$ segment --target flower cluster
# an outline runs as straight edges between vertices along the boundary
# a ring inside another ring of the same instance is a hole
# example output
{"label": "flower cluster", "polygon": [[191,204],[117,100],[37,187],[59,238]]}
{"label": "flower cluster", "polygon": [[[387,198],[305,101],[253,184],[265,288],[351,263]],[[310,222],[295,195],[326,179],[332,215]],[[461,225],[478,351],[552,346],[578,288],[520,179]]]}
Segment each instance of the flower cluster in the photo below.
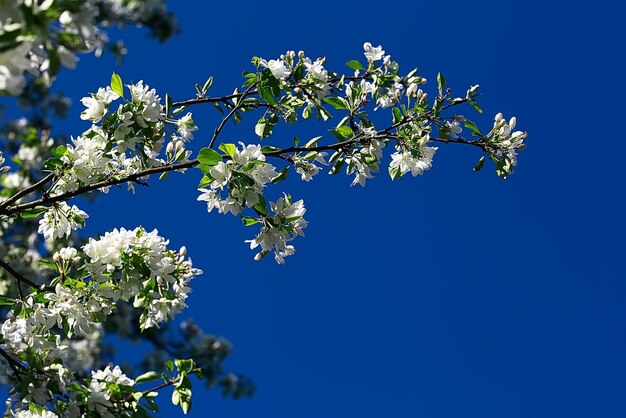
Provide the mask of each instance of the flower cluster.
{"label": "flower cluster", "polygon": [[307,226],[307,222],[303,217],[306,211],[303,200],[292,202],[290,195],[286,195],[275,202],[270,202],[271,209],[274,214],[271,216],[264,216],[260,219],[262,226],[261,231],[254,239],[244,241],[250,244],[251,249],[261,248],[261,251],[255,255],[255,260],[259,260],[273,251],[277,263],[284,264],[284,257],[295,254],[295,249],[292,245],[287,244],[297,236],[304,236],[303,229]]}
{"label": "flower cluster", "polygon": [[39,223],[39,227],[38,232],[43,235],[46,240],[53,240],[60,237],[69,237],[72,231],[84,226],[85,220],[89,215],[74,205],[70,207],[67,203],[61,202],[49,208],[45,213]]}
{"label": "flower cluster", "polygon": [[231,213],[236,216],[246,207],[251,208],[260,203],[263,199],[263,187],[278,175],[274,166],[266,162],[266,158],[261,149],[260,145],[246,144],[240,143],[241,148],[237,148],[232,144],[223,144],[222,148],[227,150],[229,158],[225,161],[221,161],[214,165],[204,168],[204,178],[200,185],[209,186],[209,188],[200,187],[201,193],[198,200],[207,202],[208,213],[217,208],[219,213]]}
{"label": "flower cluster", "polygon": [[516,117],[511,117],[508,123],[501,113],[497,113],[494,119],[494,124],[492,129],[487,136],[488,140],[487,144],[491,152],[491,157],[495,162],[498,175],[505,178],[512,173],[513,169],[517,164],[517,151],[525,148],[524,140],[527,136],[527,132],[518,131],[514,131],[516,124]]}
{"label": "flower cluster", "polygon": [[[313,94],[304,97],[305,101],[311,105],[317,105],[318,101],[321,100],[328,95],[330,88],[330,76],[328,70],[324,67],[326,60],[325,58],[318,58],[314,61],[303,52],[305,51],[299,51],[297,55],[295,51],[290,50],[276,59],[269,60],[259,59],[259,64],[268,69],[276,80],[282,83],[286,83],[292,75],[299,74],[300,78],[296,80],[300,87],[296,88],[296,92],[300,92],[304,89]],[[294,59],[298,56],[298,62]]]}
{"label": "flower cluster", "polygon": [[[383,154],[383,149],[386,144],[382,141],[370,137],[363,146],[354,150],[348,154],[344,161],[347,163],[346,173],[349,175],[354,174],[355,176],[351,186],[353,186],[358,183],[364,188],[367,179],[371,179],[373,177],[372,173],[379,171],[379,164]],[[366,128],[366,138],[370,131]]]}
{"label": "flower cluster", "polygon": [[[72,144],[67,146],[60,154],[63,175],[52,191],[58,194],[75,190],[82,186],[92,184],[105,178],[122,178],[152,167],[168,163],[188,161],[192,151],[186,150],[186,143],[193,138],[192,132],[197,129],[190,112],[179,119],[166,119],[161,101],[155,90],[140,82],[127,86],[131,94],[131,100],[122,102],[115,111],[111,111],[112,103],[121,98],[123,91],[115,92],[109,87],[99,89],[97,93],[81,100],[86,107],[80,117],[95,124],[78,138],[72,138]],[[165,123],[173,124],[174,128],[166,147],[165,158],[160,155],[166,141]]]}
{"label": "flower cluster", "polygon": [[91,276],[94,290],[101,293],[103,297],[126,300],[133,298],[133,306],[144,309],[140,319],[142,329],[152,327],[171,318],[186,306],[185,302],[191,289],[188,283],[192,278],[202,273],[199,269],[193,268],[191,260],[186,258],[186,248],[181,248],[178,252],[167,249],[168,241],[159,235],[157,230],[148,233],[140,227],[133,230],[115,229],[96,239],[92,239],[82,248],[87,257],[86,268]]}
{"label": "flower cluster", "polygon": [[398,147],[400,149],[391,155],[392,160],[389,166],[389,172],[391,177],[395,179],[402,176],[408,172],[410,172],[414,177],[422,174],[432,166],[432,159],[438,147],[430,147],[426,145],[428,138],[424,137],[425,138],[416,145],[418,146],[406,147]]}
{"label": "flower cluster", "polygon": [[[57,62],[68,68],[75,68],[77,63],[76,52],[95,52],[97,57],[101,54],[109,40],[106,34],[101,27],[113,24],[124,25],[135,22],[149,27],[155,36],[164,39],[171,35],[176,29],[176,22],[166,9],[163,0],[86,0],[71,2],[20,0],[13,0],[0,2],[0,68],[0,92],[11,95],[18,95],[23,91],[26,84],[26,74],[31,74],[49,85],[58,70]],[[121,54],[124,50],[123,46],[111,47],[113,52]]]}
{"label": "flower cluster", "polygon": [[58,418],[58,415],[50,411],[45,410],[41,409],[43,410],[37,411],[23,410],[19,411],[14,414],[14,418]]}

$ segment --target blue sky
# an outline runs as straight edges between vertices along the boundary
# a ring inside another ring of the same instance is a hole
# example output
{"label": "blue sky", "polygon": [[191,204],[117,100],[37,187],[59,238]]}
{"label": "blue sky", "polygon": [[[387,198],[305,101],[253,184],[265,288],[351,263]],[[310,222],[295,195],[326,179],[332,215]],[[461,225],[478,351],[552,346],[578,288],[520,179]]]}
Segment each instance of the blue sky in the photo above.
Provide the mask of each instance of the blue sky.
{"label": "blue sky", "polygon": [[[379,44],[406,70],[417,66],[433,88],[437,71],[443,72],[452,88],[461,93],[471,84],[481,84],[483,117],[467,112],[482,126],[489,126],[496,112],[518,117],[518,128],[529,132],[528,149],[521,153],[517,172],[506,181],[499,180],[489,164],[478,175],[470,170],[480,155],[475,150],[451,145],[439,147],[432,169],[423,176],[391,182],[383,172],[363,190],[344,176],[320,176],[310,184],[293,181],[284,184],[295,198],[305,198],[309,223],[306,238],[296,241],[297,254],[278,267],[270,259],[255,263],[244,241],[257,231],[243,226],[237,218],[206,213],[206,205],[196,201],[197,174],[175,175],[133,195],[119,190],[93,204],[80,204],[89,212],[88,233],[100,233],[118,226],[156,228],[176,246],[186,244],[196,264],[205,270],[182,317],[193,317],[206,331],[227,337],[236,348],[226,367],[249,375],[259,387],[253,399],[231,401],[196,386],[191,416],[304,418],[335,417],[626,417],[626,286],[622,261],[624,246],[623,154],[624,84],[622,8],[607,0],[579,6],[566,2],[417,2],[413,1],[304,3],[176,1],[170,5],[181,21],[182,33],[163,46],[136,30],[123,34],[130,52],[121,68],[108,58],[82,58],[77,71],[62,73],[57,86],[75,99],[72,117],[62,125],[69,132],[79,133],[88,127],[79,117],[79,97],[107,83],[114,69],[128,82],[141,79],[177,100],[194,96],[194,84],[214,75],[213,94],[227,94],[242,83],[240,74],[254,54],[271,59],[288,49],[305,50],[309,56],[327,56],[329,69],[343,71],[345,61],[361,57],[363,41]],[[197,147],[206,144],[219,115],[210,109],[197,109]],[[251,129],[230,126],[223,134],[223,141],[257,141]],[[305,138],[322,134],[324,129],[308,123],[299,134]],[[290,139],[291,130],[277,128],[274,135]]]}

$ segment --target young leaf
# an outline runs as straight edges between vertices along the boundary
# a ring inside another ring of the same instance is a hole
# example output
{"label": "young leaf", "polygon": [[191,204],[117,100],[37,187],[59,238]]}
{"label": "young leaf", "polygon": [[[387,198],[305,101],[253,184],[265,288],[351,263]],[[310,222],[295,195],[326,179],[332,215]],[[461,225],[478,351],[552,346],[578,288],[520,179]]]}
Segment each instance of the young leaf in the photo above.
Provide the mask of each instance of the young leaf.
{"label": "young leaf", "polygon": [[111,89],[117,94],[121,97],[124,98],[124,90],[122,80],[120,76],[117,73],[113,72],[111,78]]}
{"label": "young leaf", "polygon": [[325,98],[324,101],[325,102],[333,107],[334,109],[339,110],[346,110],[347,108],[347,104],[346,106],[345,101],[339,98],[329,97],[330,98]]}
{"label": "young leaf", "polygon": [[346,65],[350,68],[356,70],[363,70],[365,69],[361,63],[359,61],[355,60],[351,60],[346,63]]}
{"label": "young leaf", "polygon": [[442,73],[438,73],[437,77],[438,89],[439,93],[439,97],[443,97],[443,93],[445,88],[446,82],[446,80]]}
{"label": "young leaf", "polygon": [[199,152],[197,159],[201,164],[205,164],[213,166],[217,164],[222,160],[222,156],[218,152],[213,149],[209,148],[202,148]]}
{"label": "young leaf", "polygon": [[15,300],[11,298],[4,296],[0,296],[0,305],[6,305],[8,306],[13,305],[15,304]]}
{"label": "young leaf", "polygon": [[135,379],[135,383],[139,384],[145,382],[157,380],[161,378],[161,374],[154,371],[150,371],[148,372],[143,374],[139,376]]}
{"label": "young leaf", "polygon": [[37,207],[25,211],[20,214],[21,217],[26,219],[29,218],[35,218],[39,216],[48,210],[48,208],[43,206],[37,206]]}
{"label": "young leaf", "polygon": [[464,124],[466,128],[471,130],[473,133],[473,135],[481,137],[483,136],[481,132],[479,130],[475,123],[467,119],[466,119]]}
{"label": "young leaf", "polygon": [[234,144],[230,143],[224,143],[219,146],[219,149],[226,153],[228,155],[233,159],[236,153],[236,147]]}

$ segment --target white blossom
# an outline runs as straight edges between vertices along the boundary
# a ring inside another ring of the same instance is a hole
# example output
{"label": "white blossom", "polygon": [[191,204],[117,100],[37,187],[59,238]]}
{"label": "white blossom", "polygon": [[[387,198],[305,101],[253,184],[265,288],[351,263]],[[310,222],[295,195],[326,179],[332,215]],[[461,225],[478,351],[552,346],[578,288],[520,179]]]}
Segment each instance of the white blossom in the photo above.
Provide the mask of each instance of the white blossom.
{"label": "white blossom", "polygon": [[437,149],[436,147],[430,147],[426,145],[422,145],[419,149],[419,155],[415,156],[411,151],[406,149],[396,152],[391,155],[392,161],[390,164],[390,168],[399,170],[402,176],[403,175],[410,171],[413,176],[421,175],[432,166],[432,159]]}
{"label": "white blossom", "polygon": [[58,415],[50,411],[44,410],[40,412],[32,412],[29,410],[22,410],[20,411],[19,411],[14,414],[14,418],[58,418]]}
{"label": "white blossom", "polygon": [[127,377],[122,371],[119,366],[116,365],[112,370],[110,366],[106,366],[105,370],[92,371],[91,375],[93,380],[101,381],[109,383],[114,383],[119,385],[132,386],[135,384],[134,380]]}
{"label": "white blossom", "polygon": [[291,74],[291,70],[287,64],[283,60],[279,59],[280,60],[271,60],[267,61],[262,59],[260,64],[269,69],[274,77],[279,80],[282,81],[286,80]]}
{"label": "white blossom", "polygon": [[365,42],[363,46],[364,50],[364,54],[369,62],[374,62],[382,59],[384,55],[385,51],[382,48],[382,46],[373,47],[371,43],[367,42]]}
{"label": "white blossom", "polygon": [[53,240],[63,236],[68,237],[72,231],[81,227],[84,223],[84,219],[88,218],[87,214],[74,205],[71,208],[66,202],[61,202],[49,208],[45,213],[39,223],[39,227],[38,232],[44,235],[46,240]]}
{"label": "white blossom", "polygon": [[98,92],[90,97],[85,97],[81,99],[81,102],[87,109],[81,113],[81,119],[86,120],[90,120],[94,123],[99,122],[106,113],[109,105],[111,102],[119,98],[119,95],[113,91],[109,86],[105,88],[99,88]]}
{"label": "white blossom", "polygon": [[270,206],[275,215],[265,218],[260,232],[254,239],[244,241],[250,244],[251,249],[261,248],[261,251],[255,257],[256,261],[273,251],[277,263],[284,264],[284,257],[295,254],[295,250],[294,246],[287,244],[297,236],[304,236],[303,229],[308,225],[303,216],[306,211],[303,200],[292,203],[290,197],[287,196],[279,198],[275,203],[270,201]]}

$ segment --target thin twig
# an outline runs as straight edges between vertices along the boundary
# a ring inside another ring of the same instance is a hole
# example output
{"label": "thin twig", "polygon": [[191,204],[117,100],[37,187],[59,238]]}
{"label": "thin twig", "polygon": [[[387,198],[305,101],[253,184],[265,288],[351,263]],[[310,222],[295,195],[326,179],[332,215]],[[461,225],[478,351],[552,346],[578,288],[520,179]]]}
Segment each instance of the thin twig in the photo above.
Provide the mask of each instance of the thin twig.
{"label": "thin twig", "polygon": [[255,82],[246,89],[238,98],[237,103],[220,123],[215,130],[208,147],[212,148],[217,138],[221,132],[227,122],[243,104],[245,97],[252,93],[253,90],[257,83]]}

